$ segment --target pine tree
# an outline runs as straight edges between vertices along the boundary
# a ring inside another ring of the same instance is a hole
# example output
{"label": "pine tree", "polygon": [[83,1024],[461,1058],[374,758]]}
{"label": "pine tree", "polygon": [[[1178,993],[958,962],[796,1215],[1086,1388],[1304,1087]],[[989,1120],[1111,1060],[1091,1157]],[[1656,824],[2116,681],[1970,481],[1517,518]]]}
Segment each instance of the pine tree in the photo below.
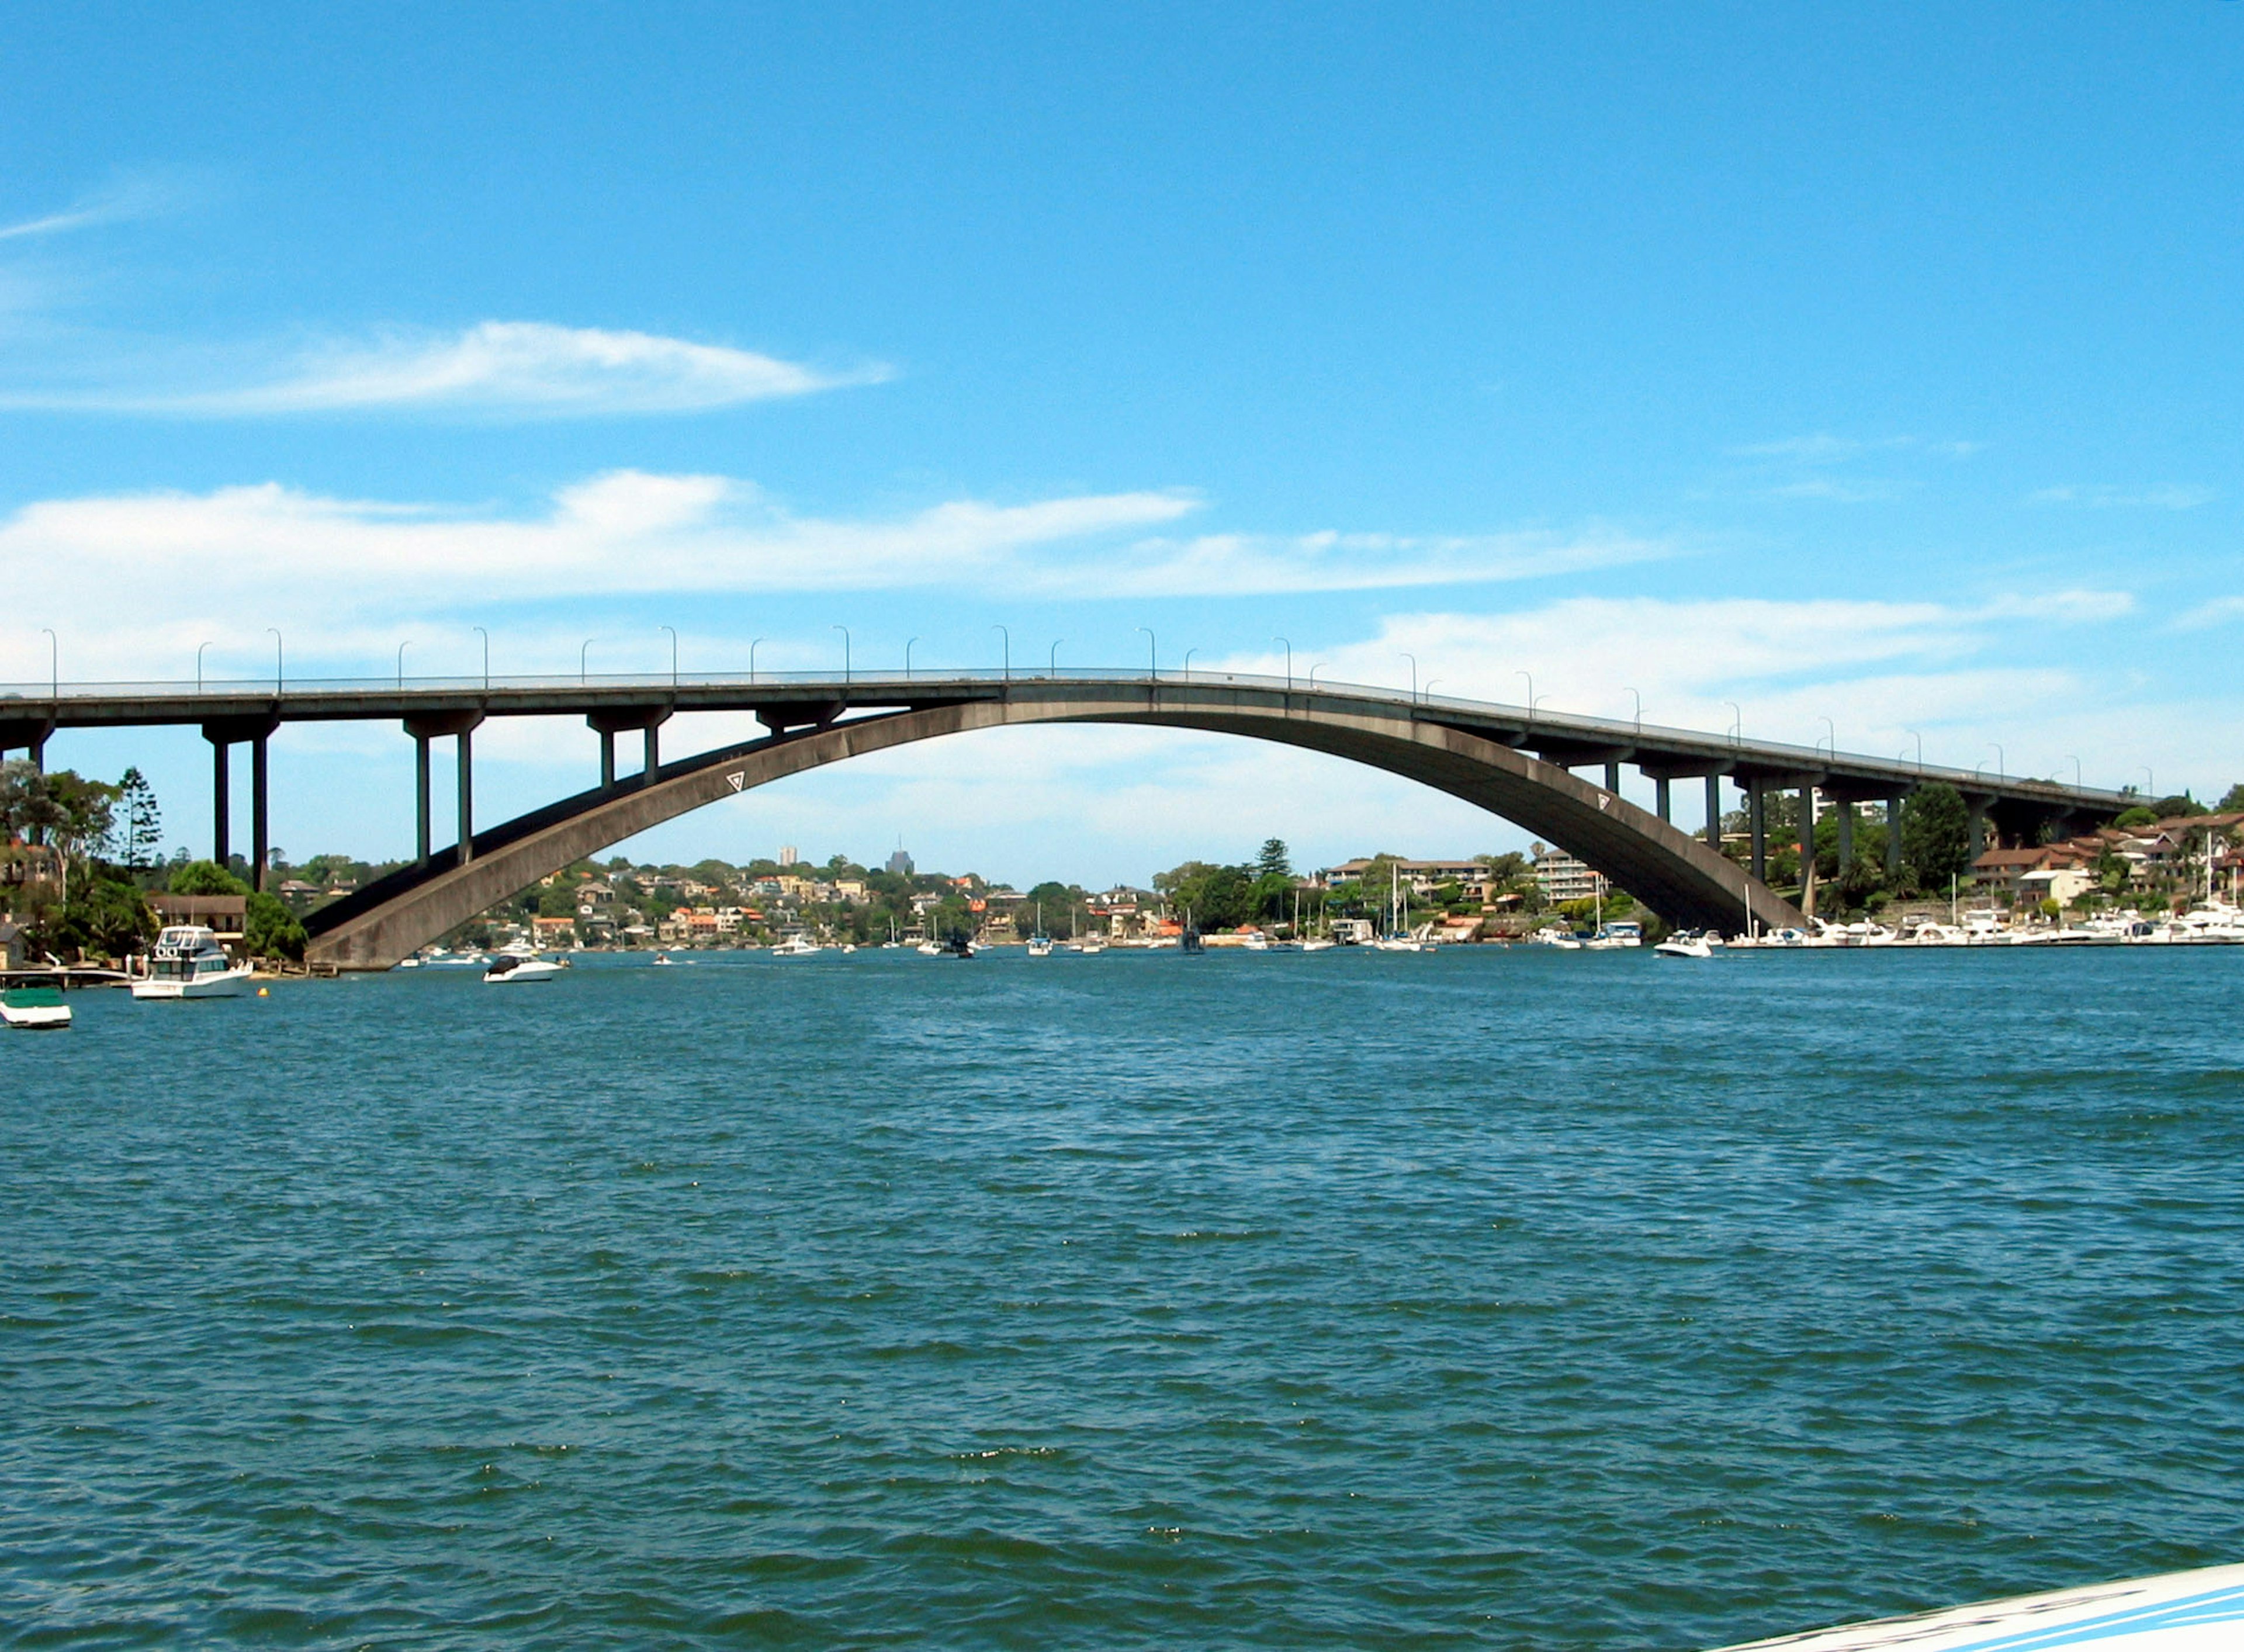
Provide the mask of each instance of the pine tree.
{"label": "pine tree", "polygon": [[161,816],[152,788],[137,768],[128,768],[120,780],[119,789],[124,817],[121,849],[127,872],[155,866],[160,859]]}

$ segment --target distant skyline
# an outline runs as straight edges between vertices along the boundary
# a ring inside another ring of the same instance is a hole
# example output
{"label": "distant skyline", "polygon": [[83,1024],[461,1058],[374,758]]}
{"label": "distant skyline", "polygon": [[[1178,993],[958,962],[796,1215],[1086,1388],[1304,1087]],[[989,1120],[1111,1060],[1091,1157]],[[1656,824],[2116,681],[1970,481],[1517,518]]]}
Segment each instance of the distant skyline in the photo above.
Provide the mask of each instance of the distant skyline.
{"label": "distant skyline", "polygon": [[[0,681],[44,682],[52,626],[65,679],[176,678],[265,674],[278,628],[294,674],[468,671],[490,633],[493,670],[657,669],[678,637],[689,669],[838,666],[842,624],[860,664],[996,665],[1004,625],[1017,660],[1134,665],[1154,631],[1166,666],[1301,669],[1443,691],[1588,712],[1721,728],[1734,701],[1754,734],[1930,757],[2215,796],[2244,775],[2240,556],[2244,5],[1968,14],[1906,5],[1859,17],[1766,7],[1375,13],[1322,8],[669,10],[615,20],[511,6],[163,17],[96,6],[11,20],[11,92],[0,122]],[[639,858],[882,856],[902,831],[923,865],[1112,884],[1286,836],[1306,862],[1521,848],[1526,835],[1462,804],[1333,761],[1216,737],[1108,728],[977,735],[844,766],[696,814],[619,849]],[[273,837],[293,853],[402,854],[412,834],[409,744],[397,730],[335,727],[278,735]],[[50,761],[109,776],[136,762],[158,785],[170,841],[208,847],[206,747],[186,733],[57,735]],[[486,825],[585,781],[595,746],[582,727],[491,724],[477,737],[479,818]],[[680,719],[666,749],[739,736]]]}

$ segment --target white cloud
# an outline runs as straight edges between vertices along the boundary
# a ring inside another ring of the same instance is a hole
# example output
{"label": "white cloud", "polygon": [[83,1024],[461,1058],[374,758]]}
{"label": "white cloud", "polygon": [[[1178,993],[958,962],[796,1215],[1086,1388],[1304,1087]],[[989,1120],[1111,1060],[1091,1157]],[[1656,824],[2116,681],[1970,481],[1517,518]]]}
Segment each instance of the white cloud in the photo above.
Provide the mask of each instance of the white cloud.
{"label": "white cloud", "polygon": [[570,328],[540,322],[488,321],[451,335],[397,331],[365,342],[316,345],[254,383],[219,388],[22,389],[0,393],[0,405],[221,417],[373,410],[436,410],[486,416],[555,417],[693,412],[876,381],[889,376],[883,366],[829,373],[751,351],[634,331]]}
{"label": "white cloud", "polygon": [[2231,596],[2214,599],[2190,610],[2178,618],[2174,623],[2178,630],[2200,630],[2244,619],[2244,596]]}
{"label": "white cloud", "polygon": [[2209,503],[2218,496],[2214,489],[2200,485],[2161,484],[2132,489],[2106,486],[2056,486],[2040,490],[2029,496],[2029,503],[2046,504],[2066,504],[2092,508],[2127,508],[2185,511]]}
{"label": "white cloud", "polygon": [[[1525,578],[1660,555],[1659,545],[1612,531],[1428,538],[1365,534],[1170,536],[1159,532],[1200,508],[1193,496],[1171,491],[1067,496],[1009,504],[961,498],[889,518],[797,516],[748,483],[718,476],[615,471],[563,489],[537,514],[317,496],[272,484],[217,490],[44,500],[0,521],[0,572],[39,569],[39,620],[71,633],[71,674],[148,673],[150,660],[178,660],[210,638],[231,652],[272,624],[287,633],[291,653],[307,660],[388,660],[402,626],[437,626],[472,605],[653,595],[914,589],[1055,599],[1341,591]],[[159,616],[118,624],[115,593],[141,588],[171,592]]]}

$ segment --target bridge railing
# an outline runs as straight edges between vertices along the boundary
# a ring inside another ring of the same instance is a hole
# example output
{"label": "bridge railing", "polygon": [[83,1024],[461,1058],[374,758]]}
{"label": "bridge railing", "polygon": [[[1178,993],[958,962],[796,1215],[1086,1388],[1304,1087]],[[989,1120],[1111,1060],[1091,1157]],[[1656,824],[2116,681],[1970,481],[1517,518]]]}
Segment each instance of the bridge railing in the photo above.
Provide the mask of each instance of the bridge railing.
{"label": "bridge railing", "polygon": [[1168,667],[1052,666],[1047,663],[998,671],[920,667],[909,671],[760,670],[747,672],[416,674],[340,677],[249,677],[0,684],[0,719],[14,702],[30,714],[90,702],[208,701],[214,715],[299,699],[368,701],[369,718],[394,714],[401,695],[492,697],[686,693],[759,688],[906,691],[914,687],[999,687],[1006,683],[1161,684],[1229,686],[1279,693],[1324,694],[1402,705],[1551,732],[1554,738],[1625,748],[1646,744],[1729,755],[1758,767],[1811,772],[1822,768],[1868,768],[1903,779],[1941,781],[1968,789],[2049,789],[2081,799],[2120,800],[2132,794],[2085,788],[2040,776],[2000,775],[1874,755],[1618,718],[1544,710],[1299,674],[1291,675]]}

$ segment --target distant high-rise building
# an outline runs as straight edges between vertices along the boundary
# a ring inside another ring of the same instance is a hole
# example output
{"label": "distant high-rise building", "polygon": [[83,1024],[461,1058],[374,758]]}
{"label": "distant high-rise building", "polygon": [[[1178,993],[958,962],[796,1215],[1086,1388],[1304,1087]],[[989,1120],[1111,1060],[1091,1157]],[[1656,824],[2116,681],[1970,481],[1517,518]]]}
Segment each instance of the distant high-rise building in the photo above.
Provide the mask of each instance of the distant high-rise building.
{"label": "distant high-rise building", "polygon": [[779,851],[779,863],[782,866],[792,866],[800,863],[800,856],[798,849],[792,845],[782,845]]}
{"label": "distant high-rise building", "polygon": [[912,856],[901,847],[891,854],[886,863],[886,870],[892,874],[906,877],[912,876],[915,869]]}

